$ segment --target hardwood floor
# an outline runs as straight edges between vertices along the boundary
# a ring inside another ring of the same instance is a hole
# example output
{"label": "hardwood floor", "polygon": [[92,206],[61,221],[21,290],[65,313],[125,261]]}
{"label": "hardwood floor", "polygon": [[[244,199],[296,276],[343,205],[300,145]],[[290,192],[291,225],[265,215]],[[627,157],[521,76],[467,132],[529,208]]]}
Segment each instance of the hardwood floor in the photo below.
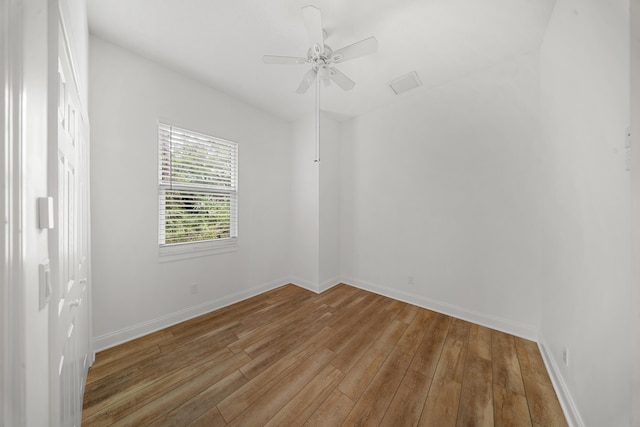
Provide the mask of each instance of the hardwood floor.
{"label": "hardwood floor", "polygon": [[319,295],[292,285],[288,285],[99,353],[89,373],[84,400],[83,426],[131,425],[156,426],[318,426],[357,425],[409,426],[567,426],[536,343],[345,285],[339,285]]}

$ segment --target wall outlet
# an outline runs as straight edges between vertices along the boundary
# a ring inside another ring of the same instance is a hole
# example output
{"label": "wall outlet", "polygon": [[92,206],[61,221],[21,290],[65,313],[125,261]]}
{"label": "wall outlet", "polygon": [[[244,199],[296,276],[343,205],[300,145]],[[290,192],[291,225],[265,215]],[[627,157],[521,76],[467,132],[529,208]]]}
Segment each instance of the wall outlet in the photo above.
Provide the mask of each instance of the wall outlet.
{"label": "wall outlet", "polygon": [[198,285],[196,284],[192,284],[190,287],[190,293],[193,295],[198,293]]}
{"label": "wall outlet", "polygon": [[409,275],[408,277],[407,275],[407,284],[410,285],[414,285],[414,276]]}
{"label": "wall outlet", "polygon": [[563,361],[566,367],[569,367],[569,352],[568,348],[565,347],[563,351]]}

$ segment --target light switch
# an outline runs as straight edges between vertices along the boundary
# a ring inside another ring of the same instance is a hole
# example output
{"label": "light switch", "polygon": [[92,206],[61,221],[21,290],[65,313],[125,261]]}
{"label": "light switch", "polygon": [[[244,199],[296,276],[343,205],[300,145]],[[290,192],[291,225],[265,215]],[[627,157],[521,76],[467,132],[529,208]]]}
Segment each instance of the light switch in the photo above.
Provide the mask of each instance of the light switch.
{"label": "light switch", "polygon": [[50,298],[52,292],[51,283],[51,276],[50,263],[48,259],[39,265],[39,306],[41,311],[44,307],[45,308]]}
{"label": "light switch", "polygon": [[38,204],[39,228],[44,229],[50,229],[54,228],[54,220],[53,197],[42,197],[38,199]]}

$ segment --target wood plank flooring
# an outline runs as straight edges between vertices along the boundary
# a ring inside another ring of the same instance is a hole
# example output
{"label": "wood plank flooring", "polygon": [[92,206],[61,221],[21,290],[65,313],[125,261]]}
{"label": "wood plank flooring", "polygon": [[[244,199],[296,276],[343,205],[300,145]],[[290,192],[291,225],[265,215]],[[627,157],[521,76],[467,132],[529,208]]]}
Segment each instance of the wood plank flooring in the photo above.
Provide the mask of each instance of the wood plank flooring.
{"label": "wood plank flooring", "polygon": [[319,295],[292,285],[288,285],[99,353],[87,379],[83,413],[83,426],[338,426],[343,425],[424,426],[567,426],[565,419],[536,344],[526,340],[345,285],[339,285]]}

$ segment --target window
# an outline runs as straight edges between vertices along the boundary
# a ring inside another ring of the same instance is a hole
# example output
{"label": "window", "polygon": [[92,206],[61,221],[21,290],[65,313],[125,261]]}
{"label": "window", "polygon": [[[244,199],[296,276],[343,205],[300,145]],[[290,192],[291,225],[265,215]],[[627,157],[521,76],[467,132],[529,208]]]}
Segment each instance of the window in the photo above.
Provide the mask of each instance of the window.
{"label": "window", "polygon": [[160,123],[158,131],[159,147],[159,243],[161,255],[235,247],[237,238],[237,171],[238,155],[237,143]]}

